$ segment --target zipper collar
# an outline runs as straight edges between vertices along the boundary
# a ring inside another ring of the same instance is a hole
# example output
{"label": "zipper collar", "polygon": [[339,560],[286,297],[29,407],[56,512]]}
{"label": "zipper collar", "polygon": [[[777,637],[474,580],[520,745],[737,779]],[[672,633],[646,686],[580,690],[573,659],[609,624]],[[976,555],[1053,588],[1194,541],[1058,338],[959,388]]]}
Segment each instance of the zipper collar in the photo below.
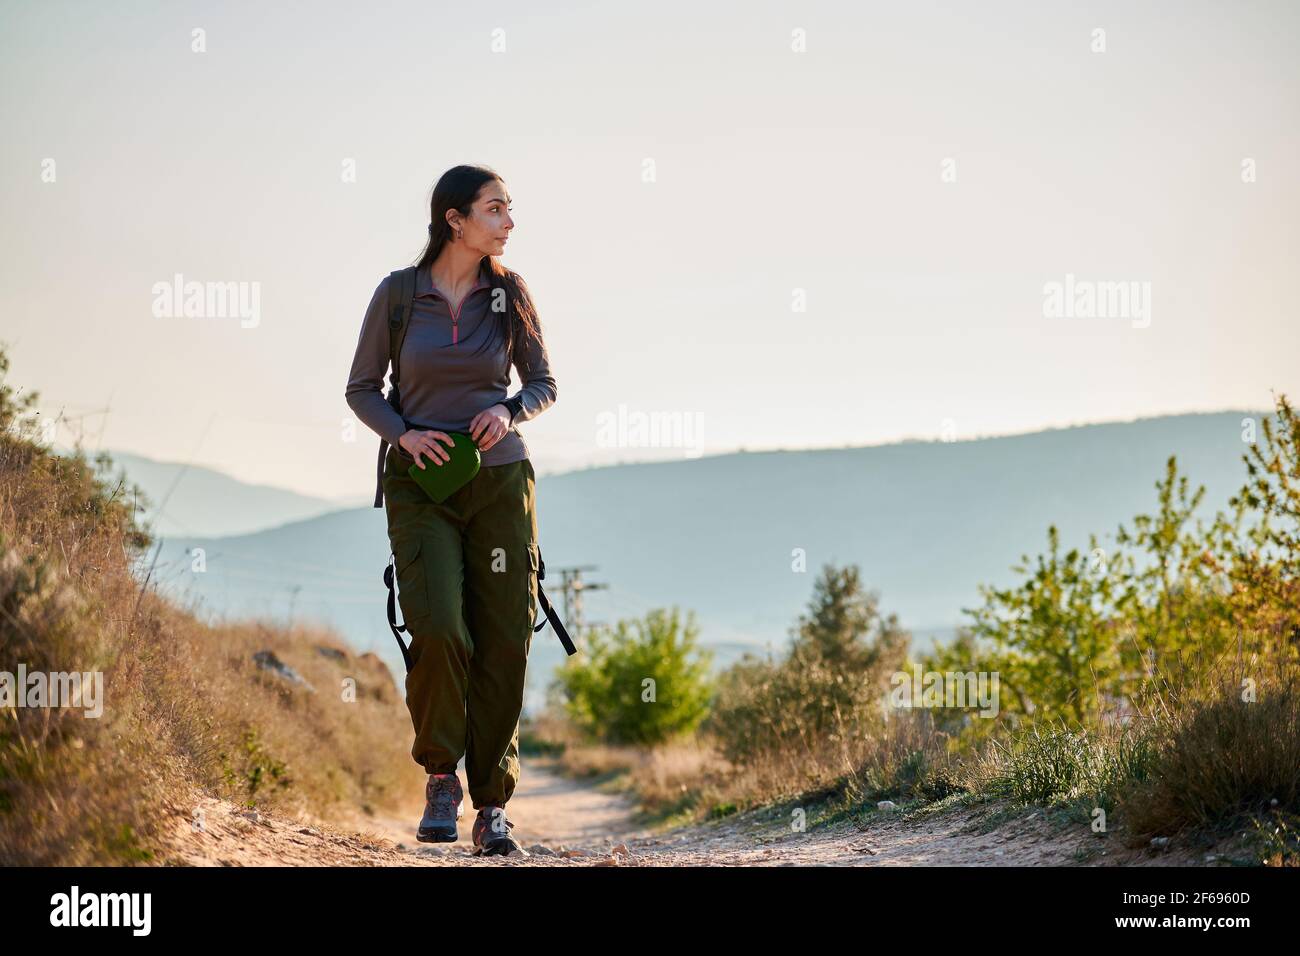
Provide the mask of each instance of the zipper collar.
{"label": "zipper collar", "polygon": [[447,303],[452,319],[452,345],[456,344],[458,340],[458,318],[465,305],[473,294],[481,289],[490,288],[490,283],[487,277],[487,270],[485,266],[481,266],[479,272],[479,279],[473,288],[466,293],[458,308],[453,307],[449,298],[434,285],[430,271],[428,267],[420,268],[417,277],[416,297],[435,296],[441,298]]}

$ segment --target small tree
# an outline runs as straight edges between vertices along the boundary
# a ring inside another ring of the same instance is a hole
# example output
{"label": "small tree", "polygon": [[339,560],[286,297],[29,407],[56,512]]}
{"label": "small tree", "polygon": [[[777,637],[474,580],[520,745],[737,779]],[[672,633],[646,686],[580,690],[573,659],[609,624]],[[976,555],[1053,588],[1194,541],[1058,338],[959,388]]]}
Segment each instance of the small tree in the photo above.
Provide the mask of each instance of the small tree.
{"label": "small tree", "polygon": [[695,729],[706,714],[711,690],[709,675],[713,655],[697,647],[698,630],[691,612],[683,628],[676,606],[670,612],[654,608],[643,619],[619,620],[614,628],[594,628],[590,634],[585,655],[567,660],[557,671],[554,686],[570,719],[588,736],[608,743],[653,745]]}
{"label": "small tree", "polygon": [[807,727],[819,736],[848,722],[856,722],[876,707],[891,675],[903,666],[910,642],[909,634],[899,626],[896,615],[881,615],[878,594],[863,587],[859,568],[854,565],[839,569],[827,564],[816,582],[808,613],[800,616],[793,634],[794,638],[787,666],[804,680],[798,681],[813,691],[800,699]]}
{"label": "small tree", "polygon": [[1249,480],[1230,502],[1239,512],[1245,510],[1260,517],[1248,538],[1234,548],[1232,574],[1234,582],[1233,603],[1243,630],[1282,651],[1293,664],[1300,658],[1300,417],[1284,395],[1278,395],[1275,419],[1265,417],[1262,422],[1263,442],[1252,445],[1243,457]]}
{"label": "small tree", "polygon": [[1010,700],[1003,703],[1004,711],[1033,713],[1037,717],[1058,718],[1084,725],[1095,713],[1095,692],[1114,686],[1122,671],[1118,642],[1112,626],[1118,562],[1107,562],[1093,535],[1086,555],[1073,548],[1062,556],[1056,526],[1048,528],[1048,554],[1036,556],[1033,565],[1026,555],[1012,570],[1027,577],[1020,586],[1004,589],[980,586],[985,605],[965,611],[974,619],[970,633],[990,646],[986,665],[999,672],[1000,686],[1011,691]]}
{"label": "small tree", "polygon": [[726,758],[736,763],[761,752],[785,749],[806,751],[830,745],[844,745],[850,737],[863,735],[880,717],[880,705],[891,675],[902,667],[910,640],[893,615],[880,615],[877,593],[864,590],[857,566],[839,569],[827,564],[815,584],[807,613],[799,618],[788,655],[779,662],[748,655],[720,675],[718,691],[707,726]]}
{"label": "small tree", "polygon": [[1238,532],[1241,518],[1234,525],[1218,513],[1208,528],[1198,521],[1193,528],[1192,520],[1203,499],[1204,485],[1190,492],[1188,478],[1179,474],[1175,456],[1167,460],[1165,478],[1156,482],[1158,509],[1154,515],[1137,515],[1132,522],[1132,531],[1121,524],[1116,537],[1117,545],[1138,548],[1125,564],[1125,574],[1116,609],[1121,631],[1121,652],[1126,665],[1122,683],[1110,689],[1115,698],[1136,699],[1156,678],[1154,687],[1197,680],[1234,643],[1235,629],[1228,609],[1232,586],[1223,567],[1213,558],[1214,543]]}

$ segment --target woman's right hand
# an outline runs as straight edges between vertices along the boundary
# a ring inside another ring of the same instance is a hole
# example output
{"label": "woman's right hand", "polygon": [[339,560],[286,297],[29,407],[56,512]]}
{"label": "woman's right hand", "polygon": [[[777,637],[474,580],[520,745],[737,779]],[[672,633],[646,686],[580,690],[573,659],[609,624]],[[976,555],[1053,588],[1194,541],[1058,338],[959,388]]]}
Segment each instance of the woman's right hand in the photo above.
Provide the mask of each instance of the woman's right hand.
{"label": "woman's right hand", "polygon": [[410,429],[400,436],[399,443],[415,461],[416,465],[422,469],[426,467],[420,459],[422,453],[439,466],[450,459],[450,454],[435,441],[440,440],[449,447],[454,447],[454,441],[447,433],[440,431]]}

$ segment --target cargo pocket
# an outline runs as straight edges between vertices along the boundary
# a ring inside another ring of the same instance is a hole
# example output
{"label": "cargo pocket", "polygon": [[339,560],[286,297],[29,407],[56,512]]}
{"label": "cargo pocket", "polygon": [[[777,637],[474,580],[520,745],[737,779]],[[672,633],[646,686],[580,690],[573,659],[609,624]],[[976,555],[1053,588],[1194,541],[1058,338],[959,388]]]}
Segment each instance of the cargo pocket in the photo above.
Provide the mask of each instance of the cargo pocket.
{"label": "cargo pocket", "polygon": [[394,554],[399,604],[401,608],[404,623],[408,624],[429,614],[428,587],[421,538],[407,538],[394,542]]}
{"label": "cargo pocket", "polygon": [[540,601],[538,595],[540,563],[539,544],[533,543],[528,545],[529,576],[528,574],[529,602],[529,628],[528,641],[530,645],[533,633],[532,628],[536,626]]}

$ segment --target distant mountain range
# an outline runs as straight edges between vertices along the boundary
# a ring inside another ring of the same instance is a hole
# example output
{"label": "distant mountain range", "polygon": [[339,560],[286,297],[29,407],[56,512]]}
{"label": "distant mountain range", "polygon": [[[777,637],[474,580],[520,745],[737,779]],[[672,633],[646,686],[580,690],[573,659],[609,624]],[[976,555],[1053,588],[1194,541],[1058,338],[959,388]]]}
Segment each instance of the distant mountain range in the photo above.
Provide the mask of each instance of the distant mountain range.
{"label": "distant mountain range", "polygon": [[[1177,455],[1183,472],[1207,488],[1206,512],[1222,507],[1244,481],[1242,420],[1265,411],[1179,415],[955,442],[915,442],[832,450],[743,452],[675,461],[598,467],[538,478],[539,535],[548,575],[543,585],[558,608],[560,568],[595,564],[584,580],[609,584],[585,596],[586,620],[609,622],[671,605],[695,612],[703,644],[714,649],[720,666],[749,649],[780,651],[811,595],[813,580],[823,563],[857,564],[886,612],[896,612],[921,643],[949,634],[978,599],[978,584],[1011,582],[1010,565],[1045,548],[1047,526],[1057,524],[1064,545],[1086,545],[1089,531],[1107,540],[1119,522],[1155,508],[1154,484],[1170,454]],[[401,661],[386,622],[381,574],[389,555],[384,512],[368,507],[344,509],[287,491],[243,485],[208,469],[191,469],[172,493],[166,511],[174,526],[161,550],[156,577],[162,586],[210,613],[326,622],[360,649],[377,650],[400,675]],[[533,708],[562,651],[548,628],[534,638],[527,703]],[[144,458],[114,455],[132,479],[156,488],[176,476]],[[206,551],[207,572],[194,575],[187,551],[198,546]],[[215,522],[240,534],[194,534],[179,527],[211,528]],[[797,548],[806,556],[806,573],[791,570]]]}
{"label": "distant mountain range", "polygon": [[243,534],[326,513],[346,506],[341,502],[318,498],[271,486],[248,484],[213,469],[174,462],[162,462],[126,452],[109,451],[114,461],[113,474],[124,471],[132,483],[138,484],[149,500],[148,506],[142,509],[144,520],[153,523],[157,533],[166,537]]}

